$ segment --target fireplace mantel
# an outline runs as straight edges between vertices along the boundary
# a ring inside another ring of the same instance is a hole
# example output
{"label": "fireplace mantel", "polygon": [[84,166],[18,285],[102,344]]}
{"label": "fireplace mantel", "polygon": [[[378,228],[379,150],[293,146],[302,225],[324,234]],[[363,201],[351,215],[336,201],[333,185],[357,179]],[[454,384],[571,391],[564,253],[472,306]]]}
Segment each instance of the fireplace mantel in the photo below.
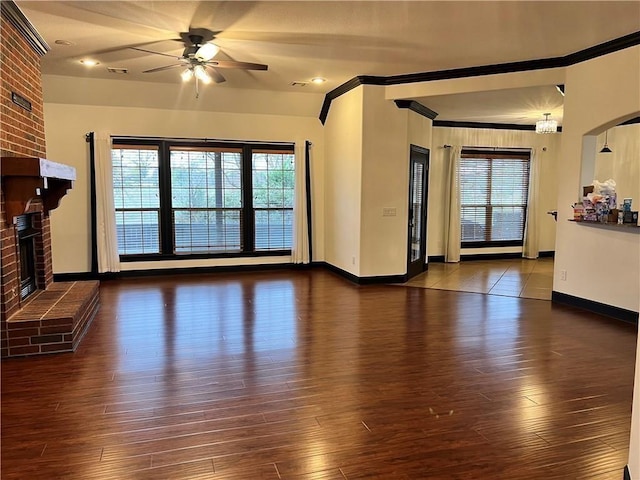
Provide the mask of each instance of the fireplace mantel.
{"label": "fireplace mantel", "polygon": [[33,199],[38,197],[42,199],[43,207],[45,214],[57,207],[61,199],[72,187],[72,183],[76,178],[76,168],[41,158],[31,157],[1,157],[0,173],[5,200],[6,220],[7,224],[12,224],[14,217],[25,213]]}

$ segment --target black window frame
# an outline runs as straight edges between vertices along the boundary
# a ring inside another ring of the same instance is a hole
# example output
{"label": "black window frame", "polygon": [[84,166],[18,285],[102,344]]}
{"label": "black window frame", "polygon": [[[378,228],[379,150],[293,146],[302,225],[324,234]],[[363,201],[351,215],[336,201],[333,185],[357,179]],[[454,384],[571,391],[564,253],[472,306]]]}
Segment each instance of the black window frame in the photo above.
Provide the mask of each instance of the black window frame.
{"label": "black window frame", "polygon": [[[491,231],[486,225],[491,222],[492,214],[492,205],[490,201],[491,183],[488,188],[489,194],[489,201],[481,206],[486,207],[485,224],[485,239],[480,241],[464,241],[462,235],[463,233],[461,224],[460,240],[462,249],[471,248],[489,248],[500,247],[523,246],[524,242],[524,233],[526,229],[526,222],[528,206],[528,200],[529,178],[527,178],[525,197],[526,202],[523,209],[523,222],[521,238],[516,240],[493,240],[487,239]],[[460,156],[461,161],[466,158],[474,159],[485,159],[489,160],[496,159],[513,159],[527,162],[527,176],[530,176],[531,162],[531,149],[513,150],[495,148],[489,151],[480,149],[466,148],[462,148]],[[463,205],[461,200],[460,204],[461,216]],[[491,175],[488,175],[488,181],[491,182]]]}
{"label": "black window frame", "polygon": [[[188,260],[226,258],[264,257],[287,256],[291,255],[291,249],[255,250],[255,230],[252,181],[252,158],[254,150],[265,151],[271,150],[281,152],[288,149],[295,156],[295,144],[291,142],[276,143],[214,140],[200,140],[134,137],[112,137],[112,149],[122,146],[132,147],[139,146],[154,146],[158,148],[159,161],[160,253],[138,254],[120,254],[120,262],[160,261],[165,260]],[[200,148],[207,149],[216,148],[241,149],[241,193],[242,197],[241,210],[241,250],[228,252],[178,253],[174,253],[173,209],[171,199],[171,181],[170,152],[174,147]]]}

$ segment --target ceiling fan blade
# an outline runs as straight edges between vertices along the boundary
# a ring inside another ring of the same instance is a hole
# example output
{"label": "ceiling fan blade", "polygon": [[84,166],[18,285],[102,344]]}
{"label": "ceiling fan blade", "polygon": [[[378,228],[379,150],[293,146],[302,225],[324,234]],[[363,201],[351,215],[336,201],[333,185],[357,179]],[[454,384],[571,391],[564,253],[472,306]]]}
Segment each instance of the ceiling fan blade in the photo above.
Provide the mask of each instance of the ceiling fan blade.
{"label": "ceiling fan blade", "polygon": [[224,76],[214,68],[210,67],[211,68],[208,68],[207,72],[215,83],[217,84],[225,82],[226,80]]}
{"label": "ceiling fan blade", "polygon": [[148,53],[165,56],[176,59],[179,59],[183,57],[181,57],[174,55],[167,54],[159,52],[149,50],[137,47],[128,47],[128,48],[139,51],[143,52]]}
{"label": "ceiling fan blade", "polygon": [[211,60],[205,63],[209,66],[219,68],[230,68],[250,70],[267,70],[269,65],[261,64],[235,61],[227,60]]}
{"label": "ceiling fan blade", "polygon": [[166,66],[160,67],[155,68],[143,71],[142,73],[153,73],[167,70],[172,69],[178,67],[184,67],[184,64],[180,63],[181,64],[174,64]]}

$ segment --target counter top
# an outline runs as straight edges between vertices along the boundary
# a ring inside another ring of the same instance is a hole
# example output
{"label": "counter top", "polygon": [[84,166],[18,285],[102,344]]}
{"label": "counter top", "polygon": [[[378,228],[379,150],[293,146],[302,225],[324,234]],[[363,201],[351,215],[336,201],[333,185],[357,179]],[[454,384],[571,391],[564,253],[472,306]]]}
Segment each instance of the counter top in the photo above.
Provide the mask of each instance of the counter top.
{"label": "counter top", "polygon": [[594,221],[589,221],[569,219],[567,220],[574,223],[594,227],[596,227],[624,231],[640,233],[640,225],[635,224],[631,223],[625,223],[621,224],[610,222],[605,223]]}

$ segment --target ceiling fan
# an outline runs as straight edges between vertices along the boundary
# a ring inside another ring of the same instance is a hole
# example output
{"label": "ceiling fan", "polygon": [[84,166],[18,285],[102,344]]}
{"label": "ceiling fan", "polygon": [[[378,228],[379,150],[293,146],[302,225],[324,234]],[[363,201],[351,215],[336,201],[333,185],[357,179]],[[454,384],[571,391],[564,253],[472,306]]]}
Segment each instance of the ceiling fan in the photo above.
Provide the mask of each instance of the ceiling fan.
{"label": "ceiling fan", "polygon": [[227,80],[217,69],[230,68],[249,70],[267,70],[268,66],[263,64],[225,60],[213,60],[221,48],[209,41],[214,39],[214,33],[206,29],[198,29],[181,34],[185,47],[182,56],[176,56],[137,47],[128,47],[134,50],[170,57],[180,62],[143,71],[142,73],[153,73],[181,67],[185,70],[180,74],[184,82],[195,79],[196,93],[196,99],[199,95],[198,81],[207,84],[212,82],[221,83]]}

